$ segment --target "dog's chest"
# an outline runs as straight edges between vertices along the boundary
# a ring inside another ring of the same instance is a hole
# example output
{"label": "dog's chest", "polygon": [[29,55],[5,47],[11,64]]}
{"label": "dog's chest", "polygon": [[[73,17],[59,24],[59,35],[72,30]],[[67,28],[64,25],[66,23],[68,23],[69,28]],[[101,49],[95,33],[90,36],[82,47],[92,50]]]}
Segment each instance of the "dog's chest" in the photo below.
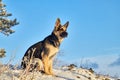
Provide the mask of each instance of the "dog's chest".
{"label": "dog's chest", "polygon": [[57,47],[52,46],[54,45],[48,45],[47,47],[49,50],[49,57],[54,57],[58,51],[60,49]]}

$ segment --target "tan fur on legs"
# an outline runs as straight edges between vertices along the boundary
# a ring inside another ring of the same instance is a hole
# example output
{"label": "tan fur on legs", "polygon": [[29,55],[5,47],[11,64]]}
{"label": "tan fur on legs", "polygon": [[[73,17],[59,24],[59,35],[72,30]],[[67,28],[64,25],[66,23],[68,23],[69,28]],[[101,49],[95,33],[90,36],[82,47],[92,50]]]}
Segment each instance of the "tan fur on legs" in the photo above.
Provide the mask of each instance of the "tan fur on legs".
{"label": "tan fur on legs", "polygon": [[48,61],[50,62],[49,67],[49,71],[51,75],[54,75],[52,65],[52,60]]}
{"label": "tan fur on legs", "polygon": [[44,70],[45,74],[46,74],[50,75],[49,68],[48,70],[49,64],[49,58],[46,56],[44,56],[43,61],[44,66]]}

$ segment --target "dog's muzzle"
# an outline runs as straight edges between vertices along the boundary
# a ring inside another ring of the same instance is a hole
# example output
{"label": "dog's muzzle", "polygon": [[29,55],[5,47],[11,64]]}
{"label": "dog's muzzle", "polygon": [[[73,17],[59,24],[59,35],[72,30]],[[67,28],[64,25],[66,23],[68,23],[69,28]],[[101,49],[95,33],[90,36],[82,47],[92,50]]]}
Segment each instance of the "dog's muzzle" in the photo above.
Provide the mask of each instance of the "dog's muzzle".
{"label": "dog's muzzle", "polygon": [[68,36],[68,33],[67,32],[63,32],[59,35],[63,38],[64,38]]}

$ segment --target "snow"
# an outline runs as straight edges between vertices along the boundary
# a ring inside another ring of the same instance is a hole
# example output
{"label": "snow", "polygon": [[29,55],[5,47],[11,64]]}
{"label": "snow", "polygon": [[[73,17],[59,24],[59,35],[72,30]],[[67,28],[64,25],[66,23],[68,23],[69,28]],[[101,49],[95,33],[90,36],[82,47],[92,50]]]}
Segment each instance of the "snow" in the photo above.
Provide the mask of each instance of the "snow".
{"label": "snow", "polygon": [[90,72],[90,70],[81,68],[74,67],[70,69],[69,68],[68,66],[65,66],[60,68],[56,68],[55,67],[54,72],[56,76],[41,74],[43,73],[36,71],[38,72],[29,72],[25,74],[23,74],[24,70],[19,69],[15,69],[15,70],[11,69],[3,70],[1,67],[0,70],[0,80],[116,80],[114,79],[113,79],[108,76],[98,75],[94,73],[96,72],[91,73],[93,72]]}

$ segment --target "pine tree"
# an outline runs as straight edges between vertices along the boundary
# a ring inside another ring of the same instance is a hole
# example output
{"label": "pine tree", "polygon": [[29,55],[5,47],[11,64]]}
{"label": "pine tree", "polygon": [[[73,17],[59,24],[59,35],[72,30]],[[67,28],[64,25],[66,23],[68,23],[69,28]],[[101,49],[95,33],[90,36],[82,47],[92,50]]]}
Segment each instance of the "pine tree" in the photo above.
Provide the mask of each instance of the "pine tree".
{"label": "pine tree", "polygon": [[19,24],[17,21],[17,19],[11,20],[6,17],[11,16],[13,15],[11,13],[7,13],[7,10],[5,9],[6,5],[2,3],[2,0],[0,0],[0,32],[8,36],[9,35],[15,32],[16,31],[14,31],[10,28],[12,27]]}
{"label": "pine tree", "polygon": [[[17,21],[17,19],[11,20],[6,17],[11,16],[13,15],[11,13],[7,13],[7,10],[5,8],[6,6],[3,2],[2,4],[2,0],[0,0],[0,33],[2,33],[8,36],[9,35],[15,32],[15,31],[10,28],[12,27],[19,24]],[[6,53],[5,49],[0,49],[0,58],[5,57],[5,53]]]}

